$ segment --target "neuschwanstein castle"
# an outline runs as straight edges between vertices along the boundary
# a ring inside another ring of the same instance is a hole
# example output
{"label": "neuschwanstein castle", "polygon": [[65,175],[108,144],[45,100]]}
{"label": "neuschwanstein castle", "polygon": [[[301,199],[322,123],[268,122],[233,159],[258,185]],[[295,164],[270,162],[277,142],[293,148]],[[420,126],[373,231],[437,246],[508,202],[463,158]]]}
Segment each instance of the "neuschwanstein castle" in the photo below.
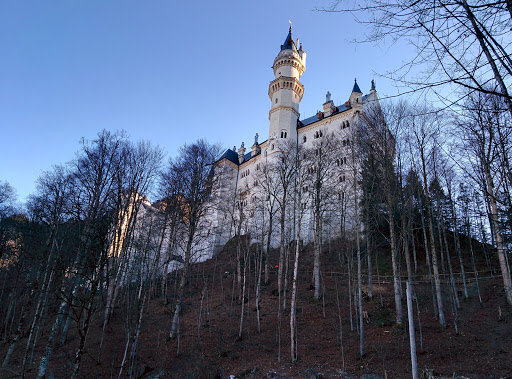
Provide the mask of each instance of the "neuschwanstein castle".
{"label": "neuschwanstein castle", "polygon": [[[355,205],[360,197],[357,187],[361,155],[356,142],[369,114],[380,108],[375,86],[372,80],[370,93],[364,96],[356,81],[344,104],[335,105],[328,91],[320,112],[302,119],[298,109],[304,94],[304,87],[299,80],[306,70],[306,52],[294,41],[291,28],[273,63],[274,80],[270,81],[268,93],[271,104],[269,114],[269,134],[265,141],[259,142],[257,133],[251,148],[246,148],[243,142],[239,148],[227,149],[214,165],[214,188],[211,195],[211,203],[198,229],[201,234],[193,248],[192,262],[203,261],[213,256],[237,233],[250,235],[253,242],[268,243],[268,229],[272,230],[269,244],[274,247],[280,243],[281,228],[277,220],[281,216],[278,204],[271,205],[273,198],[278,198],[280,193],[269,194],[264,170],[278,161],[285,148],[292,146],[310,154],[308,159],[304,156],[310,179],[303,182],[300,188],[292,189],[285,215],[286,222],[285,239],[288,243],[294,239],[297,222],[302,226],[300,238],[305,244],[313,241],[315,227],[321,230],[322,241],[328,241],[342,233],[354,231]],[[179,243],[170,245],[169,241],[160,241],[159,246],[167,251],[156,254],[164,264],[162,268],[166,273],[179,268],[183,265],[184,247]],[[163,221],[162,213],[158,205],[154,206],[144,198],[136,223],[136,230],[142,230],[143,226]],[[325,200],[320,217],[312,210],[314,201],[311,190],[315,185],[312,179],[321,169],[323,165],[322,183],[324,192],[321,197]],[[270,212],[275,220],[273,226],[269,226]],[[113,246],[112,256],[121,247]],[[318,154],[322,148],[328,149],[328,153]],[[303,217],[297,218],[299,212]],[[301,196],[297,197],[298,190]]]}
{"label": "neuschwanstein castle", "polygon": [[[357,130],[368,108],[380,108],[374,82],[372,80],[370,93],[364,96],[356,81],[346,102],[338,105],[334,104],[328,91],[321,111],[309,117],[300,119],[299,105],[304,95],[304,87],[299,80],[306,70],[306,51],[294,41],[291,28],[273,63],[274,78],[269,85],[268,95],[271,103],[269,114],[269,132],[267,140],[259,143],[257,134],[252,147],[246,148],[243,142],[240,147],[226,150],[215,166],[215,175],[221,183],[219,191],[224,198],[233,200],[215,207],[214,214],[209,217],[211,235],[208,244],[211,251],[217,251],[236,233],[233,218],[237,216],[237,208],[244,205],[248,218],[252,221],[248,227],[254,241],[263,228],[252,205],[264,196],[261,184],[261,167],[272,162],[283,143],[291,141],[306,148],[313,149],[325,138],[336,138],[339,142],[338,147],[331,158],[331,168],[328,180],[332,181],[331,192],[337,192],[337,200],[346,204],[344,209],[326,209],[323,218],[324,238],[329,239],[339,233],[338,221],[342,212],[348,229],[353,222],[349,219],[353,216],[352,207],[354,196],[351,185],[354,179],[354,165],[352,141],[357,137]],[[306,243],[313,240],[313,214],[307,211],[303,221],[303,236]],[[276,224],[272,239],[272,245],[276,245],[280,239]],[[290,222],[290,238],[293,239],[293,222]],[[288,211],[291,215],[287,219],[292,220],[293,206]]]}

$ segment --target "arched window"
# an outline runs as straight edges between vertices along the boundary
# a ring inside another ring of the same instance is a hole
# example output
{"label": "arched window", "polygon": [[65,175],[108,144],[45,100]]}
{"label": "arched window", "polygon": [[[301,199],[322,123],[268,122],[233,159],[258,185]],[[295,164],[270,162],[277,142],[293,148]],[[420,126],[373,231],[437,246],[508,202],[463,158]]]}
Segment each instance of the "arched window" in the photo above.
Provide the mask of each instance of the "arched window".
{"label": "arched window", "polygon": [[276,105],[278,102],[278,98],[276,98],[275,101]]}
{"label": "arched window", "polygon": [[274,144],[271,145],[271,150],[274,150]]}
{"label": "arched window", "polygon": [[348,121],[346,121],[346,127],[348,128],[350,126]]}
{"label": "arched window", "polygon": [[306,143],[307,139],[307,137],[305,136],[303,136],[303,143]]}

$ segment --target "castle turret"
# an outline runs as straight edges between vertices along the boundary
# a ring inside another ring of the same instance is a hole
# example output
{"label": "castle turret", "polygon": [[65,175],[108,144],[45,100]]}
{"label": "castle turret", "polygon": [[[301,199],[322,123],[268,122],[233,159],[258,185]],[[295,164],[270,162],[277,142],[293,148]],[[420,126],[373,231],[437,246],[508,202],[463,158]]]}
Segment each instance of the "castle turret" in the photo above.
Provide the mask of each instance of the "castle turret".
{"label": "castle turret", "polygon": [[297,49],[297,45],[293,39],[291,26],[288,35],[283,44],[280,51],[274,60],[273,67],[275,79],[270,83],[268,94],[272,103],[269,115],[270,124],[269,129],[269,138],[297,138],[297,133],[296,128],[299,115],[299,104],[302,99],[304,87],[299,80],[305,70],[306,54],[303,50],[301,45]]}
{"label": "castle turret", "polygon": [[355,80],[352,92],[350,96],[350,106],[356,110],[362,110],[362,93],[357,83],[357,82],[356,78]]}
{"label": "castle turret", "polygon": [[242,142],[241,146],[238,150],[238,156],[239,164],[242,164],[244,162],[245,158],[245,153],[246,149],[244,145],[244,142]]}
{"label": "castle turret", "polygon": [[326,95],[326,101],[323,105],[324,113],[325,117],[331,116],[330,115],[333,113],[334,109],[334,103],[331,98],[331,93],[328,91]]}

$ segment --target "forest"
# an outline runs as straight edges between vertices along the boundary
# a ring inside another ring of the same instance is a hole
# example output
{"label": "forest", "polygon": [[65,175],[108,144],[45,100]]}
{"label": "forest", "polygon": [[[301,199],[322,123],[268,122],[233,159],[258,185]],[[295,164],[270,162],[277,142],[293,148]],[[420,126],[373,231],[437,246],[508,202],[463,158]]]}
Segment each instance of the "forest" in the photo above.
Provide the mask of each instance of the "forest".
{"label": "forest", "polygon": [[[511,3],[507,1],[469,3],[465,0],[447,4],[424,1],[411,4],[399,1],[342,10],[347,2],[339,1],[329,12],[363,12],[372,28],[371,40],[414,37],[425,76],[412,79],[397,70],[393,79],[426,96],[412,100],[384,99],[350,125],[352,136],[348,141],[335,134],[316,139],[312,150],[301,147],[299,143],[281,143],[275,159],[262,165],[257,176],[261,195],[253,199],[224,197],[213,172],[222,148],[203,139],[183,146],[175,156],[167,159],[161,149],[149,141],[132,142],[125,132],[100,131],[94,140],[82,140],[74,158],[39,175],[37,189],[22,208],[16,206],[16,192],[8,182],[0,182],[0,377],[120,377],[153,378],[176,377],[425,377],[507,377],[511,375],[512,305],[510,250],[512,242],[511,97],[509,93],[512,63],[503,39],[510,35]],[[232,237],[219,253],[199,264],[195,258],[212,231],[205,225],[216,206],[228,210]],[[313,242],[304,243],[304,215],[312,214]],[[326,227],[339,232],[325,236]]]}

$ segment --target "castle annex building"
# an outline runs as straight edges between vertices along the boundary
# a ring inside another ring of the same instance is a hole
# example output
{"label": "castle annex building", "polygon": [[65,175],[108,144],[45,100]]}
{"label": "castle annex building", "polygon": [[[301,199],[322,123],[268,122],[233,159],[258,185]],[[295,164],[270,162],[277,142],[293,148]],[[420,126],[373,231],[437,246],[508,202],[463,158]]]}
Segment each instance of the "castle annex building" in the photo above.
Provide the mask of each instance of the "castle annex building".
{"label": "castle annex building", "polygon": [[[329,238],[340,229],[333,220],[339,220],[341,211],[346,219],[351,217],[350,195],[354,198],[354,191],[349,190],[350,183],[353,183],[355,170],[349,170],[348,167],[354,167],[352,143],[357,136],[357,131],[364,114],[370,108],[380,107],[374,85],[372,80],[370,93],[364,96],[356,81],[344,104],[334,104],[328,91],[320,112],[301,119],[299,106],[306,90],[300,80],[306,69],[306,53],[300,45],[294,41],[291,28],[273,63],[274,80],[270,82],[268,92],[270,102],[268,139],[259,143],[257,133],[252,146],[246,147],[243,142],[240,147],[226,150],[215,165],[215,175],[219,184],[215,196],[232,200],[219,205],[209,218],[210,242],[215,251],[221,247],[236,233],[233,220],[237,213],[236,209],[242,206],[249,212],[248,217],[252,219],[252,230],[247,230],[251,235],[261,233],[257,220],[256,203],[264,196],[261,181],[261,170],[263,165],[272,162],[283,143],[294,143],[306,149],[314,150],[322,139],[337,139],[338,143],[331,160],[331,169],[328,180],[332,182],[330,189],[333,199],[346,204],[344,209],[327,209],[323,217],[324,238]],[[310,211],[304,218],[304,241],[312,241],[313,216]],[[294,208],[289,206],[287,218],[292,223]],[[304,202],[303,207],[308,208],[308,204]],[[307,191],[307,185],[302,190]]]}

